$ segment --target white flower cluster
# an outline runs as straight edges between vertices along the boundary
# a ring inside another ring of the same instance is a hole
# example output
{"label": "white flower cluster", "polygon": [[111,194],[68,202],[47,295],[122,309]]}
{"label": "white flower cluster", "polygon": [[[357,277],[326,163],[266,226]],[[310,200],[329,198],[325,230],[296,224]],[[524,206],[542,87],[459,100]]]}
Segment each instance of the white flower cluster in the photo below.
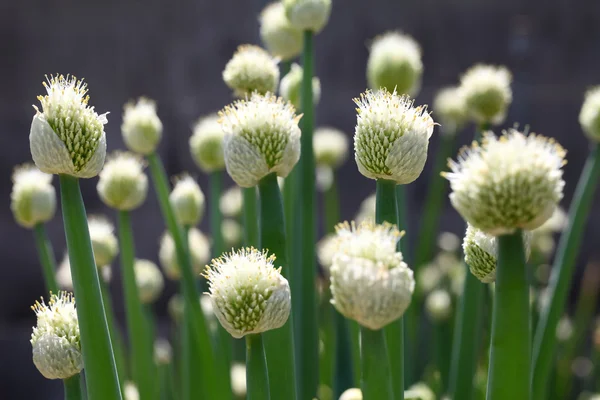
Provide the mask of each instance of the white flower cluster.
{"label": "white flower cluster", "polygon": [[461,78],[460,89],[463,93],[469,114],[478,123],[501,124],[506,117],[507,111],[512,99],[512,93],[511,86],[512,76],[509,70],[502,66],[498,66],[478,64],[467,70]]}
{"label": "white flower cluster", "polygon": [[32,228],[39,223],[43,223],[49,221],[54,216],[56,209],[56,195],[55,190],[52,184],[52,175],[41,172],[35,165],[30,164],[26,164],[21,166],[16,167],[12,176],[13,185],[11,195],[11,210],[16,221],[22,226],[28,228]]}
{"label": "white flower cluster", "polygon": [[278,1],[269,4],[264,8],[259,18],[260,24],[260,34],[262,41],[269,52],[273,55],[283,60],[290,60],[296,57],[301,53],[303,46],[303,35],[301,30],[292,25],[285,14],[285,10],[282,2]]}
{"label": "white flower cluster", "polygon": [[156,110],[156,103],[149,99],[142,97],[135,102],[131,101],[125,104],[121,129],[124,141],[126,145],[131,151],[144,155],[149,155],[155,151],[161,139],[163,127]]}
{"label": "white flower cluster", "polygon": [[97,186],[97,190],[102,201],[109,206],[118,210],[129,211],[139,207],[146,199],[148,188],[148,180],[143,170],[144,166],[142,158],[135,154],[127,152],[115,152],[109,158],[100,174],[99,180]]}
{"label": "white flower cluster", "polygon": [[107,266],[111,264],[118,253],[118,241],[114,233],[114,226],[106,217],[98,215],[92,215],[88,217],[88,226],[95,262],[98,268]]}
{"label": "white flower cluster", "polygon": [[199,223],[204,213],[205,201],[204,194],[195,180],[190,176],[185,174],[177,178],[173,189],[170,194],[169,199],[176,217],[179,223],[184,226],[193,226]]}
{"label": "white flower cluster", "polygon": [[273,93],[277,90],[280,75],[278,65],[278,60],[274,58],[262,48],[252,45],[241,45],[227,64],[223,72],[223,79],[227,86],[233,90],[236,96],[242,98],[256,92],[260,94]]}
{"label": "white flower cluster", "polygon": [[219,122],[219,118],[217,114],[211,114],[199,119],[194,126],[192,135],[190,138],[189,143],[192,156],[197,165],[204,171],[208,173],[219,170],[221,170],[225,167],[225,163],[223,153],[223,143],[224,133]]}

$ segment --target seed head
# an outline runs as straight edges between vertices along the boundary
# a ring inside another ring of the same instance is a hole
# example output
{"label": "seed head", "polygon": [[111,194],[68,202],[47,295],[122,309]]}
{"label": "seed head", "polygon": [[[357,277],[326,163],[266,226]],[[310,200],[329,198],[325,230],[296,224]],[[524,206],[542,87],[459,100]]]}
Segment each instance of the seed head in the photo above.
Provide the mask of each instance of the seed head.
{"label": "seed head", "polygon": [[30,341],[33,349],[33,361],[42,375],[48,379],[66,379],[79,373],[83,368],[83,362],[81,350],[80,336],[77,313],[75,307],[75,301],[71,293],[59,292],[58,295],[51,294],[50,301],[46,305],[43,300],[36,302],[32,308],[37,317],[37,326],[33,330]]}
{"label": "seed head", "polygon": [[461,78],[460,89],[463,93],[469,115],[478,123],[482,123],[501,124],[506,117],[507,111],[512,99],[512,91],[510,86],[512,79],[511,73],[506,67],[489,65],[478,64],[467,70]]}
{"label": "seed head", "polygon": [[[291,66],[290,71],[281,79],[280,88],[280,94],[282,98],[288,101],[297,109],[301,109],[301,86],[303,78],[303,68],[294,62]],[[312,77],[312,86],[313,102],[315,105],[319,103],[321,95],[321,87],[319,77]]]}
{"label": "seed head", "polygon": [[149,260],[137,259],[134,265],[135,278],[138,290],[138,292],[141,302],[145,304],[150,304],[157,300],[163,290],[164,284],[164,279],[159,269],[156,264]]}
{"label": "seed head", "polygon": [[481,146],[474,142],[471,148],[466,148],[459,154],[458,161],[450,161],[449,166],[452,172],[442,173],[450,182],[451,190],[450,199],[453,206],[469,224],[493,236],[514,232],[516,229],[531,230],[542,225],[552,214],[563,194],[564,182],[562,178],[565,150],[553,140],[534,134],[526,135],[510,128],[499,139],[490,132],[485,133]]}
{"label": "seed head", "polygon": [[313,137],[313,144],[315,161],[317,165],[329,167],[334,169],[339,167],[346,161],[348,153],[349,141],[346,135],[341,131],[337,129],[328,127],[317,128]]}
{"label": "seed head", "polygon": [[115,152],[107,161],[103,169],[100,173],[100,177],[97,186],[97,190],[102,201],[107,205],[118,210],[129,211],[139,207],[146,199],[148,187],[148,180],[143,170],[144,166],[143,160],[138,156],[132,153],[126,152]]}
{"label": "seed head", "polygon": [[193,178],[186,174],[177,178],[174,188],[170,194],[169,199],[176,217],[179,223],[184,226],[193,226],[199,223],[204,213],[205,203],[205,197],[199,186]]}
{"label": "seed head", "polygon": [[98,215],[91,215],[88,219],[88,227],[96,265],[100,268],[111,264],[118,253],[118,242],[114,232],[114,226],[106,217]]}
{"label": "seed head", "polygon": [[285,10],[282,2],[278,1],[269,4],[264,8],[259,18],[260,26],[260,35],[263,43],[267,49],[272,55],[285,61],[290,60],[300,55],[303,47],[303,32],[292,25],[285,14]]}
{"label": "seed head", "polygon": [[329,18],[331,11],[331,0],[283,0],[286,15],[292,25],[293,26],[302,31],[308,30],[317,33],[323,29]]}
{"label": "seed head", "polygon": [[[199,275],[210,258],[210,244],[208,238],[196,228],[191,228],[188,234],[188,244],[191,257],[193,272]],[[181,272],[176,252],[175,244],[170,234],[166,231],[160,242],[159,255],[160,264],[167,278],[174,280],[178,280],[181,276]]]}
{"label": "seed head", "polygon": [[261,95],[253,93],[249,100],[239,100],[228,106],[220,113],[222,127],[225,132],[224,147],[225,162],[228,173],[237,184],[242,187],[251,187],[257,185],[259,181],[267,175],[274,172],[281,177],[286,177],[300,158],[300,131],[298,123],[301,116],[296,116],[294,107],[280,98],[270,95]]}
{"label": "seed head", "polygon": [[367,78],[370,89],[376,91],[383,87],[389,92],[396,91],[399,93],[414,96],[419,92],[421,85],[421,79],[423,71],[423,65],[421,59],[421,50],[419,44],[410,36],[397,32],[388,32],[378,36],[374,39],[370,49],[370,53],[367,65]]}
{"label": "seed head", "polygon": [[16,221],[20,225],[27,228],[32,228],[39,223],[44,223],[53,218],[56,210],[56,195],[54,187],[52,184],[52,176],[42,172],[33,164],[25,164],[15,168],[12,177],[13,185],[11,195],[11,210]]}
{"label": "seed head", "polygon": [[376,225],[370,220],[359,225],[344,223],[336,227],[337,250],[330,269],[331,281],[332,303],[341,314],[372,330],[380,329],[402,316],[410,303],[415,283],[413,277],[413,273],[403,261],[402,253],[396,251],[397,243],[402,235],[395,226],[388,224]]}
{"label": "seed head", "polygon": [[123,121],[121,128],[124,141],[128,149],[133,152],[143,155],[149,155],[155,151],[161,139],[163,127],[156,110],[156,102],[147,98],[141,97],[135,102],[131,101],[124,105]]}
{"label": "seed head", "polygon": [[391,93],[383,88],[377,92],[367,91],[358,98],[354,100],[357,106],[357,122],[354,139],[355,158],[360,172],[368,178],[393,180],[399,184],[408,184],[417,179],[423,170],[427,156],[428,144],[435,125],[425,106],[414,107],[411,99],[406,96],[398,96],[395,92]]}
{"label": "seed head", "polygon": [[235,338],[240,338],[248,334],[256,334],[282,327],[289,317],[291,306],[290,288],[288,282],[274,266],[275,256],[267,256],[267,251],[260,251],[253,248],[243,248],[236,252],[226,253],[220,258],[212,260],[211,265],[206,267],[204,274],[209,283],[209,292],[216,315],[222,326]]}
{"label": "seed head", "polygon": [[446,87],[438,91],[434,99],[433,105],[436,115],[441,123],[441,133],[449,135],[454,135],[465,125],[468,120],[468,112],[464,94],[464,92],[457,87]]}
{"label": "seed head", "polygon": [[232,58],[226,65],[222,75],[226,85],[234,91],[234,95],[238,97],[243,98],[248,96],[255,92],[263,95],[269,93],[274,93],[277,88],[280,76],[278,65],[278,60],[274,58],[265,50],[255,45],[240,45]]}
{"label": "seed head", "polygon": [[106,152],[106,142],[104,126],[107,122],[106,113],[99,115],[94,111],[94,107],[88,105],[87,85],[83,81],[71,76],[56,75],[48,77],[43,84],[47,92],[46,96],[37,96],[42,108],[42,112],[35,106],[36,114],[33,118],[30,134],[30,148],[35,165],[43,172],[51,174],[66,174],[81,178],[90,178],[96,176],[103,166]]}
{"label": "seed head", "polygon": [[201,170],[208,173],[215,171],[221,170],[225,167],[225,163],[223,153],[223,143],[224,133],[219,122],[219,118],[217,114],[211,114],[201,118],[196,123],[193,130],[193,134],[190,138],[189,144],[192,156],[194,160]]}

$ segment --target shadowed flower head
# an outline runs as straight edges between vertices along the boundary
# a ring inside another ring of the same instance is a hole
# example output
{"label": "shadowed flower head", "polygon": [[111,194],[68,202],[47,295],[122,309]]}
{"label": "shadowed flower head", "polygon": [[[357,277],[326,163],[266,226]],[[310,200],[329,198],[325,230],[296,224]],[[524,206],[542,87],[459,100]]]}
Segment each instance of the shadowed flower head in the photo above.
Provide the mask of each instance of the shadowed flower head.
{"label": "shadowed flower head", "polygon": [[408,96],[398,96],[396,92],[390,93],[385,88],[376,92],[367,91],[354,101],[357,106],[357,122],[354,139],[355,158],[360,172],[368,178],[392,180],[399,184],[407,184],[412,182],[420,176],[426,161],[429,139],[433,133],[434,123],[425,106],[414,107],[413,102]]}
{"label": "shadowed flower head", "polygon": [[254,92],[250,99],[237,101],[223,109],[220,113],[222,127],[225,132],[224,147],[225,162],[228,173],[237,184],[242,187],[251,187],[257,185],[259,181],[267,175],[274,172],[281,177],[286,177],[300,158],[300,131],[298,123],[301,116],[296,116],[294,107],[280,98],[270,95],[260,95]]}
{"label": "shadowed flower head", "polygon": [[15,168],[12,177],[13,185],[11,195],[11,210],[15,219],[19,225],[28,228],[33,228],[36,224],[46,222],[54,217],[56,209],[56,195],[54,187],[52,184],[52,175],[41,172],[34,164],[25,164]]}
{"label": "shadowed flower head", "polygon": [[453,135],[465,125],[468,120],[468,112],[466,103],[464,93],[459,87],[446,87],[438,91],[434,99],[433,103],[436,119],[440,120],[441,128],[441,132],[445,134]]}
{"label": "shadowed flower head", "polygon": [[88,227],[94,255],[95,262],[98,267],[103,267],[112,263],[118,253],[118,242],[114,232],[114,226],[106,217],[99,215],[92,215],[88,217]]}
{"label": "shadowed flower head", "polygon": [[327,22],[331,12],[331,0],[283,0],[285,12],[291,24],[302,31],[308,30],[317,33],[323,29]]}
{"label": "shadowed flower head", "polygon": [[97,186],[97,190],[102,201],[109,206],[118,210],[129,211],[139,207],[146,199],[148,187],[148,180],[143,170],[144,166],[142,158],[135,154],[127,152],[115,152],[109,157],[104,168],[100,173],[100,177]]}
{"label": "shadowed flower head", "polygon": [[278,60],[274,58],[265,50],[255,45],[240,45],[232,58],[226,65],[222,74],[225,84],[234,91],[235,96],[242,98],[256,92],[260,94],[273,93],[277,90],[280,75],[278,65]]}
{"label": "shadowed flower head", "polygon": [[206,267],[204,274],[209,283],[209,291],[216,316],[225,329],[235,338],[240,338],[248,334],[255,334],[278,328],[284,325],[289,316],[291,308],[290,288],[288,282],[280,273],[281,268],[275,269],[274,264],[275,256],[268,256],[266,251],[260,251],[253,248],[244,248],[236,252],[226,253],[220,258],[212,260],[211,265]]}
{"label": "shadowed flower head", "polygon": [[223,153],[223,143],[224,133],[219,122],[219,118],[217,114],[211,114],[199,119],[194,126],[193,130],[193,134],[190,138],[189,143],[192,156],[199,168],[208,173],[219,170],[221,170],[225,167],[225,163]]}
{"label": "shadowed flower head", "polygon": [[[190,228],[188,235],[188,243],[192,264],[193,272],[198,275],[210,258],[210,243],[208,239],[202,232],[195,228]],[[170,234],[166,231],[160,242],[159,255],[160,264],[166,276],[172,280],[178,280],[181,276],[181,272],[177,256],[175,244]]]}
{"label": "shadowed flower head", "polygon": [[452,172],[442,173],[450,182],[451,190],[450,199],[453,206],[469,224],[487,233],[495,236],[513,232],[517,229],[532,230],[542,225],[552,214],[563,194],[564,182],[562,178],[565,150],[553,140],[534,134],[526,135],[511,128],[499,138],[489,132],[485,133],[482,144],[473,143],[472,147],[463,149],[458,157],[458,161],[450,161],[449,166]]}
{"label": "shadowed flower head", "polygon": [[87,85],[83,81],[71,76],[56,75],[48,77],[43,84],[47,92],[46,96],[38,96],[42,109],[41,113],[35,106],[36,114],[33,118],[30,134],[30,148],[33,159],[36,165],[41,171],[51,174],[66,174],[81,178],[90,178],[97,175],[103,166],[106,152],[106,142],[104,126],[107,122],[106,113],[99,115],[95,112],[94,107],[88,105]]}
{"label": "shadowed flower head", "polygon": [[315,162],[319,165],[326,166],[332,168],[338,168],[346,161],[348,153],[349,141],[346,135],[341,131],[337,129],[329,127],[322,127],[315,130],[313,138],[313,143]]}
{"label": "shadowed flower head", "polygon": [[278,1],[269,4],[264,8],[259,18],[260,24],[260,35],[263,43],[267,49],[272,55],[285,61],[295,58],[302,52],[303,44],[303,35],[301,30],[292,25],[285,14],[285,10],[282,2]]}
{"label": "shadowed flower head", "polygon": [[164,286],[164,279],[158,267],[151,260],[137,259],[136,258],[134,266],[135,278],[138,290],[138,292],[141,302],[145,304],[153,303],[160,295]]}
{"label": "shadowed flower head", "polygon": [[600,86],[596,86],[587,91],[585,95],[585,99],[579,115],[579,122],[586,135],[591,139],[595,141],[600,141]]}
{"label": "shadowed flower head", "polygon": [[489,65],[478,64],[467,70],[461,78],[460,89],[463,93],[468,111],[471,117],[478,123],[484,123],[499,124],[503,122],[506,117],[507,111],[512,99],[512,93],[511,86],[512,76],[510,72],[506,67]]}
{"label": "shadowed flower head", "polygon": [[[290,68],[290,70],[281,80],[279,92],[282,98],[288,101],[297,109],[301,109],[301,86],[303,78],[303,68],[294,62]],[[313,102],[315,105],[319,103],[321,95],[321,87],[319,77],[312,77],[312,84]]]}
{"label": "shadowed flower head", "polygon": [[221,211],[224,216],[229,217],[237,217],[241,215],[243,203],[243,197],[242,192],[239,186],[235,185],[226,190],[221,197],[219,202],[219,206]]}
{"label": "shadowed flower head", "polygon": [[141,97],[135,102],[131,101],[125,104],[121,129],[124,141],[128,149],[136,153],[144,155],[149,155],[155,151],[161,139],[163,127],[156,111],[156,102],[147,98]]}
{"label": "shadowed flower head", "polygon": [[181,175],[183,176],[177,177],[173,190],[170,194],[169,199],[176,217],[179,223],[184,226],[193,226],[199,223],[204,213],[205,203],[205,197],[199,186],[193,178],[186,174]]}

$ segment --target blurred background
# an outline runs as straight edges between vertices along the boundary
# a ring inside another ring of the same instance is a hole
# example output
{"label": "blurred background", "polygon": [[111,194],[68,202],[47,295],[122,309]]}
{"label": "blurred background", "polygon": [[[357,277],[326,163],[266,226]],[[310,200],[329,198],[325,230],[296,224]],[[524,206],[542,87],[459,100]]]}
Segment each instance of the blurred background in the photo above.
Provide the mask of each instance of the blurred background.
{"label": "blurred background", "polygon": [[[42,94],[44,74],[71,73],[88,81],[92,103],[99,113],[110,111],[106,128],[109,151],[124,148],[120,133],[122,104],[143,94],[156,100],[165,129],[160,151],[170,176],[189,170],[206,191],[207,181],[193,163],[187,146],[192,124],[199,116],[219,110],[233,99],[221,78],[222,69],[240,43],[258,43],[258,15],[266,1],[144,0],[94,0],[0,1],[0,250],[3,274],[0,284],[0,399],[61,399],[62,382],[45,380],[33,366],[29,338],[35,317],[29,306],[45,291],[31,232],[16,225],[9,209],[12,170],[15,165],[30,161],[28,135],[37,95]],[[460,73],[476,62],[504,64],[514,73],[513,102],[505,126],[529,125],[533,131],[556,138],[568,151],[565,178],[567,184],[562,207],[568,207],[588,149],[588,140],[582,135],[577,119],[585,89],[600,82],[600,2],[592,0],[498,0],[344,1],[334,0],[331,21],[316,39],[316,73],[320,78],[323,91],[317,110],[317,125],[331,125],[352,136],[356,117],[352,99],[366,88],[365,72],[369,40],[387,30],[401,30],[411,35],[422,45],[424,69],[423,86],[416,103],[431,103],[434,93],[442,86],[457,83]],[[158,242],[164,227],[152,190],[145,204],[133,213],[137,256],[157,261]],[[351,157],[339,173],[343,219],[353,218],[361,201],[375,189],[374,182],[361,177]],[[420,179],[408,187],[411,216],[407,237],[413,245],[418,241],[419,212],[431,174],[430,161]],[[597,243],[600,221],[600,202],[596,201],[589,220],[579,262],[579,272],[588,261],[600,259]],[[106,213],[114,222],[115,214],[103,206],[96,193],[96,179],[81,181],[88,213]],[[62,259],[66,246],[59,213],[48,227],[58,260]],[[462,237],[464,222],[447,203],[441,227]],[[119,272],[114,265],[112,285],[118,320],[124,321]],[[155,309],[159,316],[166,316],[166,303],[176,286],[171,281]],[[458,139],[461,145],[471,141],[473,128],[469,127]],[[438,142],[434,134],[429,154],[435,154]],[[202,230],[208,229],[208,221],[202,222]]]}

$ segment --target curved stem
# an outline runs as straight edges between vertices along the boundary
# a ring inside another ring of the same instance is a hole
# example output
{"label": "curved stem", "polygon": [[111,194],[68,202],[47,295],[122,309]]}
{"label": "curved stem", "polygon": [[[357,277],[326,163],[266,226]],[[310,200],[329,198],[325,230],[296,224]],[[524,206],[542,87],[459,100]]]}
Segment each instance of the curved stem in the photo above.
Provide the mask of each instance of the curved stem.
{"label": "curved stem", "polygon": [[202,369],[204,373],[204,386],[208,398],[223,399],[231,399],[231,390],[229,384],[229,372],[224,359],[215,355],[215,351],[207,325],[198,300],[199,294],[191,267],[191,263],[182,229],[178,224],[168,198],[169,194],[169,186],[162,162],[155,152],[147,157],[151,173],[162,214],[168,229],[175,243],[178,263],[182,274],[181,285],[185,303],[185,311],[188,315],[194,336],[197,341],[197,349],[204,349],[196,355],[202,360]]}
{"label": "curved stem", "polygon": [[49,240],[44,225],[39,223],[33,228],[36,246],[42,267],[47,292],[58,293],[58,285],[56,279],[56,264],[51,242]]}
{"label": "curved stem", "polygon": [[152,351],[153,347],[148,322],[144,314],[144,308],[139,296],[134,267],[135,251],[130,215],[128,211],[119,211],[118,216],[120,255],[121,268],[128,335],[131,352],[132,377],[137,386],[141,399],[153,399],[157,392],[153,355]]}
{"label": "curved stem", "polygon": [[247,391],[247,400],[270,400],[269,381],[269,377],[267,371],[267,362],[263,345],[262,335],[258,334],[256,335],[250,335],[246,336],[246,369]]}
{"label": "curved stem", "polygon": [[569,212],[569,220],[568,225],[560,240],[555,258],[549,285],[550,302],[548,306],[542,310],[536,331],[533,349],[533,400],[544,400],[550,373],[555,354],[556,342],[556,328],[564,310],[586,222],[592,203],[596,187],[600,177],[600,148],[595,144],[589,155],[576,188]]}
{"label": "curved stem", "polygon": [[78,179],[72,176],[60,175],[60,187],[63,218],[77,308],[84,365],[86,372],[86,380],[90,400],[100,399],[104,400],[121,399],[121,392],[105,313],[102,298],[98,274],[93,255],[90,239],[85,208],[81,194]]}
{"label": "curved stem", "polygon": [[498,249],[498,260],[494,299],[487,394],[487,400],[510,400],[514,399],[525,400],[530,399],[530,366],[531,362],[530,345],[530,337],[529,286],[527,280],[527,272],[525,266],[525,255],[522,232],[519,230],[512,234],[497,237]]}
{"label": "curved stem", "polygon": [[214,258],[220,257],[224,250],[224,244],[221,229],[222,217],[219,204],[222,191],[222,184],[221,171],[215,171],[209,174],[210,198],[210,225],[213,244],[213,249],[212,253]]}
{"label": "curved stem", "polygon": [[395,399],[391,384],[392,380],[392,375],[390,372],[390,364],[388,361],[388,352],[386,346],[386,337],[382,329],[374,331],[362,326],[360,328],[361,368],[361,387],[363,400],[393,400]]}
{"label": "curved stem", "polygon": [[[122,390],[128,376],[127,363],[124,345],[124,340],[118,326],[117,325],[112,302],[112,297],[107,283],[101,278],[100,282],[103,304],[107,320],[110,338],[113,349],[119,382]],[[101,268],[109,268],[107,265]]]}
{"label": "curved stem", "polygon": [[69,378],[63,380],[64,388],[65,400],[83,400],[80,374],[77,374]]}

